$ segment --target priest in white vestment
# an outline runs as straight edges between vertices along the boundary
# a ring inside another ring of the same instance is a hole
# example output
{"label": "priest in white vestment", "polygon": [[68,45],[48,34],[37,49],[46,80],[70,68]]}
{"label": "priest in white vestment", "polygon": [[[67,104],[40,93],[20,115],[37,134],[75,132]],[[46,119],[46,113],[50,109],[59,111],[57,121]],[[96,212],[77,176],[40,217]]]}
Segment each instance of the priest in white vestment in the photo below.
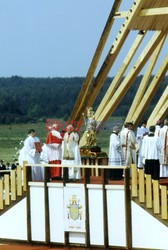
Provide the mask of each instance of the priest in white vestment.
{"label": "priest in white vestment", "polygon": [[160,136],[161,122],[159,119],[156,123],[155,128],[155,135],[159,137]]}
{"label": "priest in white vestment", "polygon": [[[65,165],[81,165],[81,159],[79,147],[79,136],[75,131],[74,133],[74,129],[72,125],[68,125],[66,129],[67,132],[65,133],[63,143],[63,154],[62,167],[65,163]],[[69,167],[68,171],[69,175],[69,179],[73,180],[82,178],[81,177],[80,168],[77,168]]]}
{"label": "priest in white vestment", "polygon": [[[21,150],[19,156],[19,165],[23,166],[23,161],[27,161],[27,163],[32,165],[35,164],[40,164],[40,157],[41,149],[39,149],[35,146],[40,144],[40,142],[39,138],[35,136],[35,131],[34,129],[30,129],[28,132],[28,136],[26,140],[24,142],[24,146]],[[43,170],[43,168],[41,167],[32,167],[31,170],[32,177],[32,181],[42,181],[44,177]]]}
{"label": "priest in white vestment", "polygon": [[160,130],[160,137],[159,135],[161,142],[161,147],[162,145],[160,159],[161,167],[160,176],[163,177],[168,177],[168,119],[165,119],[164,121],[164,125]]}
{"label": "priest in white vestment", "polygon": [[146,129],[147,121],[143,121],[141,127],[138,127],[137,130],[137,134],[136,138],[138,145],[138,168],[143,168],[144,164],[143,166],[142,158],[143,159],[141,154],[141,150],[143,137],[149,133],[149,129],[147,127]]}
{"label": "priest in white vestment", "polygon": [[136,163],[136,155],[135,146],[136,140],[134,132],[132,130],[132,125],[134,125],[130,122],[128,122],[124,125],[124,129],[121,130],[120,134],[120,138],[121,144],[123,148],[124,157],[126,162],[126,165],[129,165],[133,163]]}
{"label": "priest in white vestment", "polygon": [[[113,129],[113,131],[110,137],[109,152],[109,158],[108,165],[111,166],[124,166],[126,163],[124,158],[123,151],[120,140],[118,136],[118,134],[120,130],[118,126],[114,126]],[[108,178],[111,180],[121,180],[123,175],[123,169],[119,169],[121,168],[117,169],[109,169],[108,172]]]}
{"label": "priest in white vestment", "polygon": [[143,160],[145,167],[145,174],[147,174],[151,175],[152,179],[157,180],[159,180],[160,176],[160,164],[159,160],[161,149],[161,145],[160,138],[157,136],[155,136],[155,126],[150,126],[148,135],[144,136],[142,144],[142,148],[141,152],[143,159]]}

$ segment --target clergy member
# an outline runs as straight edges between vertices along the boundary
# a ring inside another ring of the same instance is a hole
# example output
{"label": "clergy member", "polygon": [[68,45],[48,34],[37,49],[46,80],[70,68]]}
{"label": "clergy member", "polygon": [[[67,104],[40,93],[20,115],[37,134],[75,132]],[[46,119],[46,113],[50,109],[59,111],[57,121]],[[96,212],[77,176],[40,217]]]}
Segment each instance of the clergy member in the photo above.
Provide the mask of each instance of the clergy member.
{"label": "clergy member", "polygon": [[[65,136],[64,134],[63,149],[63,157],[62,166],[63,164],[68,165],[81,165],[81,160],[79,146],[79,135],[74,130],[74,128],[71,124],[67,126]],[[68,171],[69,175],[69,179],[73,180],[82,178],[81,177],[80,170],[80,168],[77,168],[69,167]]]}
{"label": "clergy member", "polygon": [[[111,166],[123,166],[126,164],[125,161],[123,153],[123,151],[120,140],[118,136],[118,134],[120,130],[118,126],[114,126],[113,129],[113,131],[110,137],[109,152],[109,160],[108,165]],[[123,169],[112,169],[108,170],[108,176],[110,180],[118,180],[122,179],[123,173]]]}
{"label": "clergy member", "polygon": [[[34,129],[30,129],[28,132],[28,136],[26,140],[24,142],[24,146],[21,150],[19,156],[19,165],[23,166],[23,161],[27,161],[27,163],[32,165],[35,164],[40,164],[41,143],[40,142],[39,138],[35,136],[35,131]],[[32,180],[35,181],[39,181],[43,180],[44,176],[42,167],[33,167],[31,168],[32,176]]]}
{"label": "clergy member", "polygon": [[132,130],[133,123],[129,122],[128,122],[124,124],[124,129],[121,130],[120,134],[120,138],[121,144],[123,148],[124,157],[126,162],[126,165],[129,165],[133,163],[136,163],[136,157],[135,146],[136,140],[134,132]]}
{"label": "clergy member", "polygon": [[160,139],[155,134],[155,126],[150,126],[149,129],[149,134],[143,137],[142,148],[141,152],[143,159],[143,160],[145,167],[145,174],[147,174],[151,175],[152,179],[157,180],[159,180],[160,174],[160,164],[159,159],[160,155],[161,147]]}
{"label": "clergy member", "polygon": [[146,129],[147,121],[143,121],[141,124],[141,127],[138,127],[137,131],[137,135],[138,151],[138,168],[143,168],[142,158],[141,154],[141,150],[143,137],[149,133],[149,129],[147,127]]}
{"label": "clergy member", "polygon": [[168,119],[165,119],[164,122],[164,126],[160,129],[160,133],[161,147],[162,145],[161,152],[160,160],[161,166],[161,171],[160,176],[163,177],[168,177]]}
{"label": "clergy member", "polygon": [[[46,140],[47,152],[49,164],[61,164],[62,153],[62,149],[61,145],[62,143],[62,139],[63,139],[59,131],[58,132],[59,126],[58,124],[54,124],[51,126],[51,130],[52,131],[48,132]],[[61,167],[51,167],[50,170],[50,176],[52,180],[59,179],[61,179]]]}
{"label": "clergy member", "polygon": [[155,134],[156,136],[160,136],[161,122],[160,118],[159,120],[157,120],[155,127]]}

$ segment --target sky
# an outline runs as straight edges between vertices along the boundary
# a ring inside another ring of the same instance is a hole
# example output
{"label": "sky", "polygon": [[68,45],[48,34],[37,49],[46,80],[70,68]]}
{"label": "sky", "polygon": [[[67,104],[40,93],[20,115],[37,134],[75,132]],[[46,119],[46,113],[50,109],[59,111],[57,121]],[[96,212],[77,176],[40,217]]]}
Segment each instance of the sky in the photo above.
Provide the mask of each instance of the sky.
{"label": "sky", "polygon": [[[0,0],[0,77],[9,77],[15,75],[26,77],[69,77],[80,76],[85,77],[89,68],[90,64],[114,1],[112,0]],[[97,73],[106,56],[123,21],[118,19],[110,34],[95,74]],[[114,76],[128,49],[137,32],[134,31],[124,46],[115,64],[110,71],[109,76]],[[123,0],[120,10],[128,10],[132,4],[132,0]],[[160,60],[163,59],[165,50],[164,49]]]}

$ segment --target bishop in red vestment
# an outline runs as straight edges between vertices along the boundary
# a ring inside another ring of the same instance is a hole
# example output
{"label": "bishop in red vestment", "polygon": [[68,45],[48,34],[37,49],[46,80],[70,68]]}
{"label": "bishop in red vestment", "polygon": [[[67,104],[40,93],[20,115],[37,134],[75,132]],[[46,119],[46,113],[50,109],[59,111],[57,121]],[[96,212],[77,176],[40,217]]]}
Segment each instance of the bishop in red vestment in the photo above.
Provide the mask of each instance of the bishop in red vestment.
{"label": "bishop in red vestment", "polygon": [[[61,164],[62,153],[62,149],[61,145],[62,143],[62,139],[63,139],[58,129],[59,128],[57,124],[53,124],[55,125],[52,125],[51,130],[47,135],[46,142],[48,149],[48,154],[49,164]],[[62,178],[61,177],[61,167],[51,167],[50,170],[50,175],[52,179]]]}

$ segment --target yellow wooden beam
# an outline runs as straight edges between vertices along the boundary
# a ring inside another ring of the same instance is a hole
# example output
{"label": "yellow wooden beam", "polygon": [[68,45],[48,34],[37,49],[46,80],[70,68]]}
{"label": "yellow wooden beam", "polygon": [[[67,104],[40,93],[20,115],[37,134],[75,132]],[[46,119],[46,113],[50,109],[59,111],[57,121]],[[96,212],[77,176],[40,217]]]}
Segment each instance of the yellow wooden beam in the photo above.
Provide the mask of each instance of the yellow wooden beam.
{"label": "yellow wooden beam", "polygon": [[74,113],[77,115],[73,116],[73,118],[75,117],[78,121],[81,117],[83,112],[86,112],[87,107],[92,106],[107,76],[122,46],[125,41],[125,40],[129,33],[128,27],[133,19],[134,15],[137,15],[143,3],[143,1],[139,0],[135,0],[133,5],[128,14],[117,35],[109,52],[98,74],[90,88],[85,98],[81,100],[81,104],[79,103],[80,104],[77,112]]}
{"label": "yellow wooden beam", "polygon": [[98,63],[103,50],[107,39],[110,32],[113,24],[114,22],[114,17],[115,13],[119,8],[122,0],[115,0],[105,26],[100,39],[94,55],[88,71],[86,77],[79,94],[75,104],[74,108],[70,117],[70,120],[75,120],[82,106],[86,96],[88,90],[92,80]]}
{"label": "yellow wooden beam", "polygon": [[158,8],[154,8],[144,9],[140,11],[139,16],[144,16],[142,17],[147,16],[162,15],[167,15],[168,13],[168,7],[162,7]]}
{"label": "yellow wooden beam", "polygon": [[157,73],[153,79],[144,96],[142,99],[140,104],[136,110],[136,111],[133,117],[134,125],[135,128],[141,118],[146,109],[154,95],[156,91],[159,86],[159,85],[166,73],[168,69],[168,54],[167,54],[162,63]]}
{"label": "yellow wooden beam", "polygon": [[[159,100],[151,114],[147,122],[147,127],[152,126],[150,125],[155,125],[157,120],[161,118],[159,117],[158,119],[158,117],[160,114],[161,109],[162,109],[166,102],[168,102],[168,86],[167,86]],[[167,108],[163,109],[166,110],[166,109]],[[168,105],[167,106],[168,108]]]}
{"label": "yellow wooden beam", "polygon": [[[127,92],[129,88],[133,83],[138,74],[144,66],[144,65],[151,55],[157,46],[158,44],[165,34],[165,33],[160,31],[156,31],[153,36],[151,40],[148,43],[132,68],[128,74],[120,85],[111,99],[104,109],[104,110],[100,116],[99,121],[105,121],[113,112],[118,105],[119,103]],[[101,126],[101,122],[99,126],[100,128]]]}
{"label": "yellow wooden beam", "polygon": [[128,12],[129,11],[118,11],[120,12],[116,12],[114,17],[115,19],[118,18],[125,18],[127,16]]}
{"label": "yellow wooden beam", "polygon": [[145,34],[147,33],[143,32],[145,33],[140,32],[137,36],[128,53],[123,62],[121,66],[117,72],[108,89],[99,106],[96,111],[95,115],[95,119],[98,120],[99,120],[99,117],[105,107],[111,98],[115,91],[117,86],[119,85],[120,81],[122,78],[125,72],[131,61],[143,39]]}
{"label": "yellow wooden beam", "polygon": [[[163,15],[167,15],[168,13],[168,7],[161,7],[159,8],[154,8],[144,9],[139,12],[138,16],[142,17],[147,16]],[[115,13],[115,17],[113,18],[126,18],[126,17],[128,13],[128,11],[120,11]]]}
{"label": "yellow wooden beam", "polygon": [[126,116],[125,122],[127,122],[132,121],[134,113],[135,113],[137,108],[141,101],[146,89],[147,85],[149,81],[154,67],[160,53],[161,49],[163,45],[167,35],[165,35],[161,40],[159,44],[152,54],[152,55],[145,73],[142,79],[140,84],[133,101],[128,113],[127,118]]}
{"label": "yellow wooden beam", "polygon": [[155,120],[152,121],[154,122],[150,125],[155,125],[156,121],[160,119],[163,120],[167,117],[168,113],[168,100],[166,100],[166,101],[161,108],[155,117]]}

